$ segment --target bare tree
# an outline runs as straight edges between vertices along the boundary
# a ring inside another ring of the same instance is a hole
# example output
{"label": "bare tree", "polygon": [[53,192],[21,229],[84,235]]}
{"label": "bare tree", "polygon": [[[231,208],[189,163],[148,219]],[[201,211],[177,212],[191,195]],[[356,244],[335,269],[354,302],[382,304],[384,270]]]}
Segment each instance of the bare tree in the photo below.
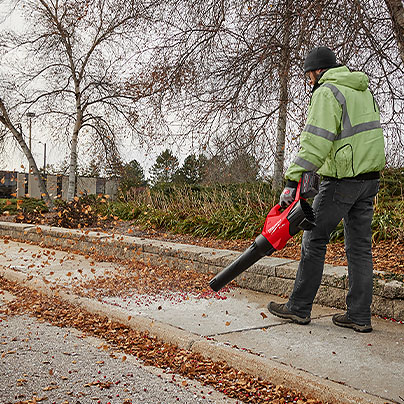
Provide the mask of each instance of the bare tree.
{"label": "bare tree", "polygon": [[[277,126],[275,116],[286,125],[288,89],[287,85],[290,62],[296,55],[296,47],[289,43],[291,21],[285,10],[290,10],[290,1],[282,1],[276,6],[266,2],[256,1],[245,2],[237,1],[207,1],[187,9],[187,3],[181,4],[178,11],[171,14],[170,28],[167,32],[166,39],[159,50],[161,58],[169,66],[167,80],[173,84],[165,94],[165,102],[171,113],[176,113],[179,121],[184,123],[183,128],[184,139],[188,139],[196,133],[207,148],[212,147],[218,149],[213,154],[223,155],[223,151],[236,154],[241,150],[249,149],[253,155],[259,146],[265,144],[266,151],[261,154],[268,164],[273,164],[275,155]],[[285,135],[285,130],[279,122],[278,139],[278,153],[282,167],[277,171],[283,172],[282,139]],[[282,92],[278,83],[282,77]]]}
{"label": "bare tree", "polygon": [[180,133],[185,141],[199,140],[206,144],[205,149],[216,149],[213,154],[235,153],[239,150],[249,150],[272,172],[275,188],[281,186],[286,154],[288,161],[297,145],[298,135],[303,126],[311,89],[304,84],[302,65],[305,56],[313,46],[325,45],[334,49],[340,62],[354,69],[364,70],[370,77],[371,87],[382,107],[382,117],[388,143],[389,161],[393,162],[397,153],[396,144],[402,144],[403,114],[403,87],[400,83],[404,66],[397,58],[398,52],[392,29],[388,24],[389,13],[383,0],[374,0],[370,2],[329,0],[293,2],[285,0],[274,3],[258,1],[208,1],[198,4],[177,1],[168,19],[166,32],[155,58],[157,66],[167,66],[161,80],[167,83],[167,91],[160,93],[157,104],[161,112],[168,111],[183,123]]}
{"label": "bare tree", "polygon": [[[17,130],[11,120],[8,112],[4,103],[0,97],[0,121],[11,133],[14,138],[18,143],[28,160],[30,168],[30,171],[32,171],[38,183],[41,194],[49,208],[53,208],[54,206],[53,202],[49,195],[44,181],[40,173],[35,160],[28,145],[27,145],[21,132]],[[2,137],[0,140],[4,140]]]}
{"label": "bare tree", "polygon": [[18,48],[20,57],[18,65],[10,68],[13,74],[7,85],[15,104],[25,108],[34,105],[45,127],[54,128],[54,134],[60,138],[61,132],[68,139],[70,150],[69,179],[67,197],[70,201],[74,196],[79,141],[82,136],[91,136],[96,142],[105,146],[106,158],[110,155],[110,148],[117,149],[119,141],[125,135],[141,134],[137,108],[137,103],[143,95],[139,87],[127,89],[123,85],[124,79],[139,73],[139,69],[146,59],[139,57],[145,49],[143,38],[145,30],[154,35],[150,27],[158,0],[143,1],[137,0],[39,0],[20,0],[27,23],[28,32],[7,36],[13,54]]}
{"label": "bare tree", "polygon": [[215,148],[212,154],[237,153],[241,150],[250,150],[252,155],[259,157],[261,163],[273,172],[273,187],[281,187],[284,168],[285,140],[287,134],[302,126],[303,111],[308,99],[304,84],[291,86],[296,79],[303,84],[302,63],[307,43],[306,36],[311,29],[310,22],[315,8],[312,2],[303,1],[298,3],[285,0],[273,4],[257,0],[247,2],[235,1],[207,1],[183,13],[188,4],[180,4],[181,18],[174,12],[170,13],[171,18],[166,37],[159,50],[159,63],[166,63],[168,73],[163,78],[171,84],[164,94],[166,104],[171,113],[176,113],[179,121],[183,122],[183,136],[187,139],[197,133],[208,148]]}

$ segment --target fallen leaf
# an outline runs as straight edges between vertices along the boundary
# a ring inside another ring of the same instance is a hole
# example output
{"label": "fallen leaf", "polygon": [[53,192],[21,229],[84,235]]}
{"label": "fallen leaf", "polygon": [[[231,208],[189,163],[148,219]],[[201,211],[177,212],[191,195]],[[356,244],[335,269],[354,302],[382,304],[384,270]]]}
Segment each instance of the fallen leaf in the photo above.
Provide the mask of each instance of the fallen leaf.
{"label": "fallen leaf", "polygon": [[54,390],[59,388],[59,386],[49,386],[44,388],[43,387],[43,391],[49,391]]}

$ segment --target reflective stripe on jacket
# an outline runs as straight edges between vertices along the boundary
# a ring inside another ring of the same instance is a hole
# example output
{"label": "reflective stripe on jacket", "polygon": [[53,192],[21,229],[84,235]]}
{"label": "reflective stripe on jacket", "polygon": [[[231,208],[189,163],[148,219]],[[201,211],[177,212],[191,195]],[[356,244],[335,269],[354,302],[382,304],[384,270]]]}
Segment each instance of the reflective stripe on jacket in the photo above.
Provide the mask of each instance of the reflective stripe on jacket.
{"label": "reflective stripe on jacket", "polygon": [[385,164],[384,140],[380,122],[380,116],[378,107],[368,87],[368,77],[362,72],[350,72],[346,66],[330,69],[325,72],[318,82],[319,86],[313,93],[310,103],[306,124],[300,136],[300,149],[297,156],[288,169],[285,176],[289,180],[296,181],[300,179],[302,172],[313,170],[324,176],[339,178],[354,177],[360,174],[381,170]]}

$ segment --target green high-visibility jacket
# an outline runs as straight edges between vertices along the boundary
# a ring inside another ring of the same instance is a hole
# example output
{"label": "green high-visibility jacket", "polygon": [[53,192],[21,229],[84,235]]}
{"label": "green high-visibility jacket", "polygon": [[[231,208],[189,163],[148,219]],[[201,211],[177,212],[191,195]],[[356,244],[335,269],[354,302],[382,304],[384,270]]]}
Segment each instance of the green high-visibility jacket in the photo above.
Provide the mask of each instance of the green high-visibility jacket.
{"label": "green high-visibility jacket", "polygon": [[298,181],[304,171],[315,171],[322,175],[337,178],[351,178],[364,173],[379,171],[385,166],[384,140],[380,122],[380,116],[378,107],[368,87],[368,77],[363,72],[350,72],[346,66],[328,69],[318,81],[318,88],[314,91],[310,102],[306,124],[300,136],[300,149],[295,159],[286,171],[285,178],[292,181]]}

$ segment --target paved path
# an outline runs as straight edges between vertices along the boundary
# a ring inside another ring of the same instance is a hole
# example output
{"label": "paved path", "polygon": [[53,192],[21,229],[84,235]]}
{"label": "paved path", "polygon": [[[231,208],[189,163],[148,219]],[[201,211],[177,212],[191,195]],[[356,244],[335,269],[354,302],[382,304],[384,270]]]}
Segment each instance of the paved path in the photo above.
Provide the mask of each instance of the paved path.
{"label": "paved path", "polygon": [[[266,305],[269,300],[284,301],[279,297],[238,289],[205,298],[194,297],[180,293],[168,293],[158,296],[139,295],[125,289],[123,284],[121,296],[117,297],[102,296],[103,303],[86,299],[87,306],[123,319],[131,317],[145,328],[157,333],[162,329],[160,337],[184,342],[189,348],[202,350],[215,359],[226,358],[232,365],[262,376],[280,377],[286,385],[295,383],[295,389],[312,391],[325,397],[334,397],[335,402],[385,402],[404,403],[404,325],[373,317],[374,333],[363,334],[333,326],[331,319],[336,310],[315,305],[310,325],[300,326],[274,317],[267,312]],[[94,264],[91,258],[21,243],[0,241],[0,268],[7,277],[22,280],[28,276],[38,280],[37,285],[44,281],[67,287],[74,281],[83,278],[89,279],[119,270],[119,264],[103,262]]]}

